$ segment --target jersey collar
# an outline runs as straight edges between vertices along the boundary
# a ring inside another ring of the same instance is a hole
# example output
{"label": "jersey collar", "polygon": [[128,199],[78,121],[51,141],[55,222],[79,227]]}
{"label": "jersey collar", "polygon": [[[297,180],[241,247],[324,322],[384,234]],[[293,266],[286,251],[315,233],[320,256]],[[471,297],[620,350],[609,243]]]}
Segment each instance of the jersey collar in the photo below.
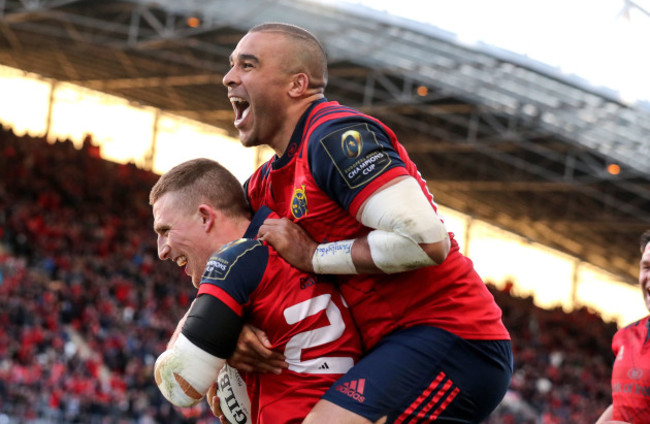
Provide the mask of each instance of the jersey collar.
{"label": "jersey collar", "polygon": [[249,225],[243,237],[253,239],[257,238],[258,231],[261,226],[266,218],[272,213],[272,210],[266,206],[261,206],[258,210],[253,216]]}

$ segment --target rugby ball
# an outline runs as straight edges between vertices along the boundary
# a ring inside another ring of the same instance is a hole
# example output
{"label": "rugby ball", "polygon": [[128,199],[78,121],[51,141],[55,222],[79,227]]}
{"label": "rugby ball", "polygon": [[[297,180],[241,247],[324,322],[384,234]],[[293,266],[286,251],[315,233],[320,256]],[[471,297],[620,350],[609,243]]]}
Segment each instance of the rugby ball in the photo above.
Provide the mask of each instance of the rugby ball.
{"label": "rugby ball", "polygon": [[236,369],[225,364],[220,371],[217,381],[217,396],[219,397],[220,407],[224,416],[230,424],[251,424],[251,403],[247,391],[246,383]]}

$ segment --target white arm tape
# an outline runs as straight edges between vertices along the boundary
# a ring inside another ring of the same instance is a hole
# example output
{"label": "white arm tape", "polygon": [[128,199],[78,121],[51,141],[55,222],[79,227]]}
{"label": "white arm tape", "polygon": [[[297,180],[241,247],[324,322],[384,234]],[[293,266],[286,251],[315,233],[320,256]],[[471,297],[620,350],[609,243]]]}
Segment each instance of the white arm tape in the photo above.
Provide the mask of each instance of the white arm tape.
{"label": "white arm tape", "polygon": [[372,259],[376,266],[385,273],[391,273],[400,272],[436,264],[419,245],[439,242],[448,237],[447,230],[415,179],[409,177],[371,195],[366,202],[361,217],[361,221],[365,226],[376,229],[368,234],[368,242]]}
{"label": "white arm tape", "polygon": [[181,333],[171,349],[165,351],[157,359],[154,368],[155,380],[163,396],[175,406],[184,407],[191,407],[200,401],[207,392],[211,385],[216,382],[219,372],[225,361],[204,351],[189,340]]}
{"label": "white arm tape", "polygon": [[420,186],[414,178],[410,177],[401,180],[395,184],[373,194],[368,199],[364,207],[361,217],[361,223],[368,227],[395,233],[408,238],[417,244],[425,244],[439,242],[448,237],[448,233],[444,225],[427,199]]}
{"label": "white arm tape", "polygon": [[323,243],[318,246],[312,258],[313,269],[316,274],[357,274],[351,255],[351,250],[354,240],[345,240],[337,242]]}
{"label": "white arm tape", "polygon": [[381,270],[386,273],[394,273],[406,271],[436,264],[422,249],[419,245],[409,238],[400,235],[395,233],[382,230],[373,230],[368,235],[368,242],[372,259],[375,265]]}

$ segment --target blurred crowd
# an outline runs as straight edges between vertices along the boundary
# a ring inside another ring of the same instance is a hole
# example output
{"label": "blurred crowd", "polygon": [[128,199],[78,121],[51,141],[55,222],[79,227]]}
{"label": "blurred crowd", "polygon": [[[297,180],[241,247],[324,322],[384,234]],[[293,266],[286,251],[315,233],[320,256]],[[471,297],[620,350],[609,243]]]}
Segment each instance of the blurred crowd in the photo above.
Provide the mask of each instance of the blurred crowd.
{"label": "blurred crowd", "polygon": [[[148,192],[158,176],[129,165],[120,165],[100,159],[97,148],[87,139],[80,151],[68,141],[49,144],[43,139],[15,136],[11,131],[1,130],[0,139],[0,411],[8,417],[18,417],[20,423],[45,417],[50,422],[82,423],[103,422],[171,423],[196,422],[195,418],[187,419],[162,398],[152,378],[152,366],[196,292],[188,279],[175,265],[158,262]],[[184,415],[209,415],[187,410]]]}
{"label": "blurred crowd", "polygon": [[512,338],[514,361],[514,372],[509,391],[501,406],[488,420],[486,424],[543,424],[594,423],[611,401],[610,377],[614,358],[611,348],[611,340],[617,328],[614,323],[604,323],[600,317],[584,308],[565,313],[561,308],[546,310],[536,307],[532,298],[518,298],[510,295],[509,285],[503,290],[490,289],[503,312],[503,318]]}
{"label": "blurred crowd", "polygon": [[[204,402],[190,410],[176,409],[161,397],[152,376],[153,363],[196,293],[189,279],[172,262],[159,262],[147,193],[159,176],[132,166],[103,161],[89,137],[79,150],[68,140],[51,144],[40,138],[18,137],[9,130],[0,128],[0,423],[215,423]],[[594,422],[611,400],[609,382],[612,359],[610,343],[616,327],[584,309],[567,314],[560,309],[548,311],[535,307],[531,300],[512,297],[507,290],[492,289],[513,339],[515,370],[511,388],[502,405],[485,423],[561,423]]]}

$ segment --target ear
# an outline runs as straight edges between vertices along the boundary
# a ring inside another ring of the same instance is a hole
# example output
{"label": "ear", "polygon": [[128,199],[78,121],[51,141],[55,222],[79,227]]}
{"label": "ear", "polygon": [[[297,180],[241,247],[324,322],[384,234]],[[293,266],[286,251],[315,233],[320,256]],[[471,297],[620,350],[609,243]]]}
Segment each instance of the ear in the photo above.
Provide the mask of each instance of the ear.
{"label": "ear", "polygon": [[198,208],[199,218],[201,219],[201,223],[204,228],[204,232],[209,232],[215,224],[217,217],[217,211],[208,204],[201,204]]}
{"label": "ear", "polygon": [[288,93],[290,97],[295,98],[301,97],[308,91],[309,85],[309,77],[304,73],[297,73],[299,74],[294,74],[291,80],[291,85]]}

